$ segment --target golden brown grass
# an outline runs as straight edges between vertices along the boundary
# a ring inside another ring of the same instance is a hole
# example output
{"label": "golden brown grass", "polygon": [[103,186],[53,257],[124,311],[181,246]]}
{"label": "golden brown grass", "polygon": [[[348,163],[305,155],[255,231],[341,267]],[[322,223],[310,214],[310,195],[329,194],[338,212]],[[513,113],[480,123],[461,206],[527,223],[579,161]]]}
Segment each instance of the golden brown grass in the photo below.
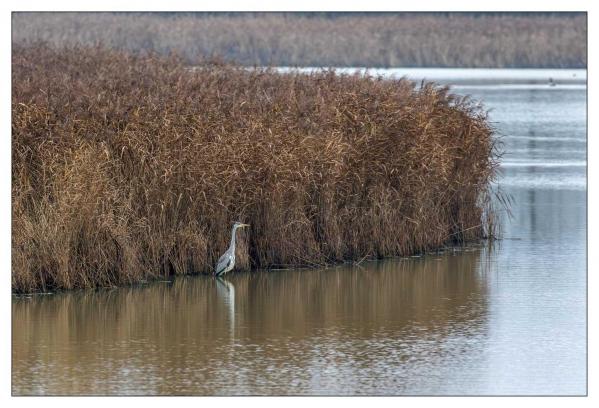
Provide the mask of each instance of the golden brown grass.
{"label": "golden brown grass", "polygon": [[338,75],[332,72],[278,74],[268,70],[253,70],[212,62],[192,71],[174,57],[135,56],[99,48],[50,49],[42,45],[13,48],[12,127],[12,198],[13,202],[12,289],[19,292],[53,289],[118,285],[169,275],[211,271],[216,259],[227,246],[233,220],[251,223],[249,230],[241,233],[237,259],[240,268],[323,265],[344,260],[412,254],[453,242],[473,240],[489,234],[494,215],[490,207],[489,186],[497,165],[492,131],[480,107],[429,83],[419,88],[409,81]]}
{"label": "golden brown grass", "polygon": [[203,56],[218,55],[245,65],[328,66],[407,67],[411,66],[454,67],[513,67],[586,68],[587,21],[585,13],[442,13],[332,13],[328,16],[308,13],[279,13],[199,14],[177,13],[166,15],[156,13],[13,13],[13,37],[15,43],[42,40],[56,46],[102,43],[112,48],[131,51],[145,50],[166,53],[176,50],[190,60]]}

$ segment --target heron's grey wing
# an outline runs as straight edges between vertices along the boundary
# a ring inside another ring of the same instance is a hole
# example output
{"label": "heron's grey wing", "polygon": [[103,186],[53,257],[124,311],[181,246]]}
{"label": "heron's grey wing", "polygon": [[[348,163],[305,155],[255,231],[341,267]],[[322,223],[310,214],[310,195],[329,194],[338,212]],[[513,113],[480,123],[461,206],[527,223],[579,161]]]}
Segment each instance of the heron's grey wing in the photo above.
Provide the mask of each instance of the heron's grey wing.
{"label": "heron's grey wing", "polygon": [[217,275],[219,274],[228,267],[231,261],[231,257],[229,256],[229,252],[227,251],[220,257],[215,268],[215,274]]}

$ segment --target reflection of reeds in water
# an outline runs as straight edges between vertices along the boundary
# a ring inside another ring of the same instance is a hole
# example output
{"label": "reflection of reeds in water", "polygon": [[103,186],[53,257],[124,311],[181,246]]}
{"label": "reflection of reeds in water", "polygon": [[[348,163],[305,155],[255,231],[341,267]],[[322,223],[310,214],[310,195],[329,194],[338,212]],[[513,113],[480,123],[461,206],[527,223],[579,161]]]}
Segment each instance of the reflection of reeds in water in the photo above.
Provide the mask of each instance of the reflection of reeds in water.
{"label": "reflection of reeds in water", "polygon": [[[484,280],[481,276],[479,251],[451,255],[367,263],[362,267],[341,267],[324,270],[293,271],[231,275],[220,289],[215,279],[202,277],[177,278],[173,283],[156,283],[143,288],[125,288],[111,291],[81,292],[13,300],[13,389],[18,393],[33,393],[36,385],[50,393],[110,393],[122,391],[163,393],[194,392],[205,393],[218,392],[218,378],[225,370],[230,383],[250,381],[243,368],[250,364],[258,376],[293,376],[271,370],[289,363],[299,368],[311,365],[323,348],[369,339],[374,343],[387,336],[397,338],[397,348],[415,325],[441,339],[458,325],[481,325],[484,319],[485,310],[472,306],[472,299],[481,298],[486,292]],[[355,350],[354,359],[362,359],[368,365],[369,350]],[[127,369],[130,374],[119,389],[115,381],[124,376],[120,369]],[[161,378],[159,385],[145,382],[148,378]]]}

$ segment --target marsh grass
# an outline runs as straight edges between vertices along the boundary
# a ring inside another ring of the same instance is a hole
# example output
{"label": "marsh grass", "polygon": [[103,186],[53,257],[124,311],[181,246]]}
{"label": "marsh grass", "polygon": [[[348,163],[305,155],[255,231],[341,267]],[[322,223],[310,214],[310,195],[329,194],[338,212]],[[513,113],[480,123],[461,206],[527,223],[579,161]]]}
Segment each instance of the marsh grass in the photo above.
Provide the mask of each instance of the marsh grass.
{"label": "marsh grass", "polygon": [[172,13],[80,13],[25,12],[12,14],[12,38],[15,43],[44,40],[55,46],[104,44],[115,49],[131,51],[154,51],[167,54],[175,49],[191,61],[199,56],[218,55],[245,65],[396,67],[567,68],[585,68],[587,64],[587,23],[585,13],[333,13],[327,17],[321,13]]}
{"label": "marsh grass", "polygon": [[250,70],[209,60],[192,71],[176,56],[132,55],[97,47],[52,49],[41,45],[12,48],[12,287],[15,292],[119,285],[180,274],[209,272],[227,246],[232,222],[239,219],[252,225],[239,235],[238,268],[316,266],[351,260],[413,254],[446,245],[479,239],[493,233],[494,210],[491,206],[490,183],[495,176],[498,157],[491,127],[481,106],[427,82],[419,86],[407,80],[387,80],[356,75],[339,75],[332,71],[281,74],[265,69]]}

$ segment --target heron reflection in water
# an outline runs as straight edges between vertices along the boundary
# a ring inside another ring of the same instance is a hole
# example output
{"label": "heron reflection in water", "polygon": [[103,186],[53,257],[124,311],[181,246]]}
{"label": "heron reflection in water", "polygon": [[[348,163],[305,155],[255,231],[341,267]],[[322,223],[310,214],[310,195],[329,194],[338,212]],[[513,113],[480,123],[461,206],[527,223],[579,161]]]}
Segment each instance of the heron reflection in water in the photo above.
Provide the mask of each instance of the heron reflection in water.
{"label": "heron reflection in water", "polygon": [[229,317],[231,336],[235,327],[235,288],[233,284],[224,278],[220,277],[216,277],[217,294],[219,298],[223,299],[225,303],[228,307],[228,317]]}

